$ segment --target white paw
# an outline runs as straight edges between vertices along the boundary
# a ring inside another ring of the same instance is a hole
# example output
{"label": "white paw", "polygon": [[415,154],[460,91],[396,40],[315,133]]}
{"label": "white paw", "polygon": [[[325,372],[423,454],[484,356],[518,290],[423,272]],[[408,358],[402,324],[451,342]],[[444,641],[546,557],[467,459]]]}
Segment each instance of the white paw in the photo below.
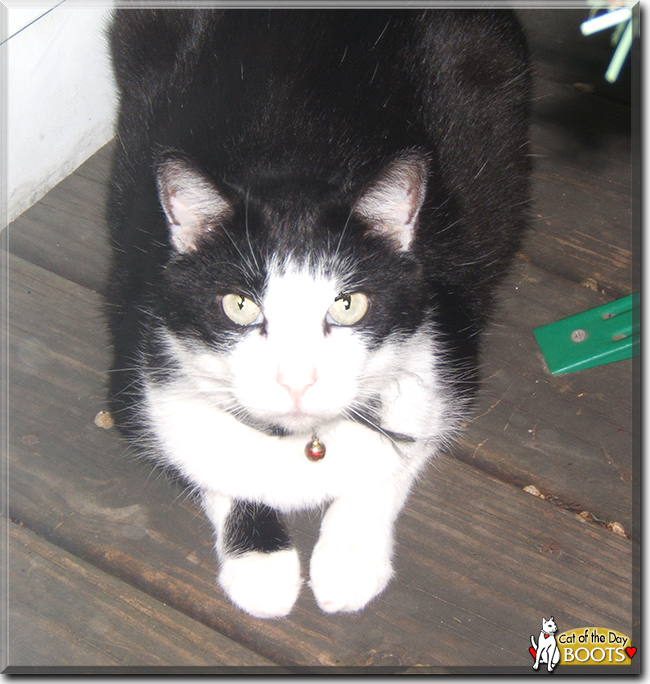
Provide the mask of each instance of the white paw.
{"label": "white paw", "polygon": [[368,545],[321,539],[315,547],[310,564],[310,585],[319,606],[322,610],[329,613],[342,612],[355,612],[361,610],[386,587],[393,575],[393,571],[389,553]]}
{"label": "white paw", "polygon": [[251,552],[239,556],[226,558],[222,563],[218,579],[220,585],[234,604],[255,617],[263,618],[285,617],[291,610],[298,596],[302,582],[298,555],[295,548],[271,553]]}

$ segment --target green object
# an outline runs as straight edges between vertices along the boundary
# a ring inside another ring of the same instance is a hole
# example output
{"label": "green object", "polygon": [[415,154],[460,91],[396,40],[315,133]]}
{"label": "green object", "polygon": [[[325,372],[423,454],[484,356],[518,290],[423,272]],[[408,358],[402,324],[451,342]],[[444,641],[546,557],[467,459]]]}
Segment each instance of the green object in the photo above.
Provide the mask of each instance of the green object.
{"label": "green object", "polygon": [[608,82],[613,83],[617,80],[624,62],[631,48],[633,35],[632,21],[629,21],[619,42],[613,57],[607,70],[605,77]]}
{"label": "green object", "polygon": [[566,373],[589,368],[637,356],[640,351],[640,291],[626,297],[538,328],[533,331],[548,367],[552,374]]}

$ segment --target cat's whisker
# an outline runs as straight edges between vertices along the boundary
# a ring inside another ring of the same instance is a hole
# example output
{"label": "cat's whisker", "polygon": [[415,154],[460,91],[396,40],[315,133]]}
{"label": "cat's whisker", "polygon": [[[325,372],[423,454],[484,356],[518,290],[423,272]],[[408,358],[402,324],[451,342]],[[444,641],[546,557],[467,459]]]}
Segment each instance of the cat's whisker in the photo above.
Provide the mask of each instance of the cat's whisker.
{"label": "cat's whisker", "polygon": [[462,219],[457,219],[443,228],[438,230],[436,234],[441,235],[445,233],[457,225],[461,220]]}
{"label": "cat's whisker", "polygon": [[250,191],[248,189],[246,192],[245,205],[245,218],[244,216],[245,232],[246,238],[250,253],[253,259],[256,268],[258,272],[262,272],[256,258],[254,252],[250,237],[249,227],[248,212]]}
{"label": "cat's whisker", "polygon": [[210,405],[221,410],[228,411],[234,415],[239,416],[243,415],[243,411],[244,411],[238,401],[235,398],[225,399],[226,400],[218,401],[210,400]]}
{"label": "cat's whisker", "polygon": [[234,239],[230,233],[221,225],[220,229],[226,236],[229,240],[242,260],[242,263],[246,265],[247,269],[247,275],[255,276],[255,270],[253,265],[247,257],[245,257]]}
{"label": "cat's whisker", "polygon": [[142,380],[138,377],[128,384],[126,386],[122,387],[117,391],[113,391],[113,397],[115,398],[119,397],[124,394],[129,394],[129,390],[131,390],[137,387],[142,388]]}
{"label": "cat's whisker", "polygon": [[379,432],[388,439],[393,445],[397,450],[397,443],[393,437],[389,434],[379,425],[375,423],[368,419],[365,415],[358,411],[352,406],[348,406],[346,410],[352,414],[352,418],[354,421],[355,417],[363,423],[366,423],[374,429]]}
{"label": "cat's whisker", "polygon": [[333,262],[337,259],[348,225],[353,215],[357,202],[353,206],[350,210],[347,218],[342,229],[332,260]]}

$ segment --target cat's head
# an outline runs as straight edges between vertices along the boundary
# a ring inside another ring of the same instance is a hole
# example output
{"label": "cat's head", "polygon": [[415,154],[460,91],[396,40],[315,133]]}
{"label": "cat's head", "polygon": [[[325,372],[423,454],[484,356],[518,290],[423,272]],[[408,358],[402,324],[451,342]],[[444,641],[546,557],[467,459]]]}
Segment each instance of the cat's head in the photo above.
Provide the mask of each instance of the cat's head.
{"label": "cat's head", "polygon": [[[157,166],[158,193],[167,223],[172,254],[163,274],[164,336],[168,351],[201,388],[228,410],[260,425],[274,425],[290,431],[307,431],[346,413],[376,411],[377,390],[407,363],[401,356],[404,340],[414,338],[423,323],[427,301],[421,268],[413,250],[419,218],[426,192],[427,163],[422,154],[410,151],[391,160],[361,188],[345,193],[323,183],[296,178],[268,176],[243,189],[212,180],[184,156],[168,154]],[[429,374],[431,366],[429,337],[421,334],[422,374]]]}
{"label": "cat's head", "polygon": [[548,619],[550,620],[545,620],[545,618],[542,618],[542,631],[547,634],[553,634],[557,631],[557,627],[554,621],[553,615]]}

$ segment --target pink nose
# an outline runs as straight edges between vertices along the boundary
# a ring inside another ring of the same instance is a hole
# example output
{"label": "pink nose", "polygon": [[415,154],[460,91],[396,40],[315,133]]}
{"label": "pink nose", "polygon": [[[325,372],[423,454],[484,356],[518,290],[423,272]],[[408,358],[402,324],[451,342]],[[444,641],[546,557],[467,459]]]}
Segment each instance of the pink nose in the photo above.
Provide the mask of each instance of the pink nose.
{"label": "pink nose", "polygon": [[293,369],[289,370],[284,366],[279,366],[276,378],[279,385],[283,387],[289,394],[295,406],[299,407],[302,400],[308,389],[314,385],[318,379],[316,370],[313,366],[307,369]]}

